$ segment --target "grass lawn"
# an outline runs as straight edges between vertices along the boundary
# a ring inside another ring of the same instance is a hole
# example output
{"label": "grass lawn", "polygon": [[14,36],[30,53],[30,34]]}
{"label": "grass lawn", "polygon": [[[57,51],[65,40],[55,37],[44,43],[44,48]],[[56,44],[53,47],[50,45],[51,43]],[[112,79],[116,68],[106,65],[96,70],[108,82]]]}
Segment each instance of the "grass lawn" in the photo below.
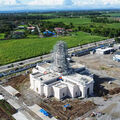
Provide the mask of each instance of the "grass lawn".
{"label": "grass lawn", "polygon": [[85,44],[92,42],[100,41],[106,39],[105,37],[97,36],[91,36],[90,34],[82,32],[75,33],[74,32],[72,36],[60,37],[54,38],[56,37],[45,38],[41,38],[33,36],[24,39],[12,40],[8,40],[0,41],[0,65],[2,65],[10,63],[17,61],[23,60],[29,58],[41,55],[48,53],[52,50],[53,46],[54,45],[55,45],[57,41],[61,40],[65,41],[68,45],[69,48],[72,47],[78,46],[80,43],[80,45]]}
{"label": "grass lawn", "polygon": [[0,39],[4,39],[5,33],[0,33]]}

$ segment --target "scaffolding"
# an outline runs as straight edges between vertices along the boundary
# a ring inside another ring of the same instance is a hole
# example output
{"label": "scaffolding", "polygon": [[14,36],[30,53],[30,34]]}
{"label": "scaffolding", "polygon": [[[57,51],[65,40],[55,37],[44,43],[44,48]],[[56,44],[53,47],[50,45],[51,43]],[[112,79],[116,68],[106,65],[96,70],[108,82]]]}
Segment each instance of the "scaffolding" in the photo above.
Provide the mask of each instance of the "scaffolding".
{"label": "scaffolding", "polygon": [[67,46],[65,42],[61,41],[59,41],[54,47],[52,56],[53,62],[52,67],[51,65],[51,69],[55,72],[57,72],[63,74],[68,74],[70,70],[70,65],[68,59],[68,55]]}

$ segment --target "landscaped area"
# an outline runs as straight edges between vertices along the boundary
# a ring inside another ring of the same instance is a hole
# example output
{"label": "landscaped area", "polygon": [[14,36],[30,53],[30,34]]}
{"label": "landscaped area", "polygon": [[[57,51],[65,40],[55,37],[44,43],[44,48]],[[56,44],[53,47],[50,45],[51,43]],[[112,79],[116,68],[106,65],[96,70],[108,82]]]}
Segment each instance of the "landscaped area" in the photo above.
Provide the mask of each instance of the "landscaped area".
{"label": "landscaped area", "polygon": [[23,60],[29,58],[45,54],[51,52],[53,46],[57,41],[62,40],[66,42],[67,42],[69,48],[72,47],[89,43],[99,41],[106,39],[107,38],[99,36],[91,35],[89,33],[79,32],[75,32],[77,33],[73,33],[72,36],[57,37],[39,38],[36,34],[36,38],[34,34],[33,38],[32,35],[30,37],[23,39],[17,39],[0,41],[0,65],[2,65],[10,63],[17,61]]}

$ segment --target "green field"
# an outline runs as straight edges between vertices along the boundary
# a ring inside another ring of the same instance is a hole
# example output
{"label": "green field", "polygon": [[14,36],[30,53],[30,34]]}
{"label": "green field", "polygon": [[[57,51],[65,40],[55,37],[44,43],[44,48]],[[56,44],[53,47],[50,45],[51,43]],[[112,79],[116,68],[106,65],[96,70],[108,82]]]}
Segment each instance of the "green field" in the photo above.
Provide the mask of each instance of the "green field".
{"label": "green field", "polygon": [[111,28],[120,29],[120,23],[113,23],[111,24],[107,24],[106,26],[107,28]]}
{"label": "green field", "polygon": [[55,38],[51,37],[52,38],[39,38],[31,35],[30,38],[21,39],[15,40],[10,40],[0,41],[0,65],[2,65],[10,63],[17,61],[23,60],[29,58],[45,54],[50,52],[57,41],[61,40],[65,41],[68,45],[69,48],[72,47],[78,46],[80,43],[80,45],[85,44],[92,42],[94,42],[106,39],[105,37],[97,36],[91,36],[90,34],[82,32],[78,32],[79,33],[75,33],[74,32],[72,36],[60,37]]}
{"label": "green field", "polygon": [[85,24],[91,23],[91,20],[89,18],[82,17],[78,18],[60,18],[50,19],[46,21],[58,22],[62,22],[66,24],[74,23],[72,24],[76,25]]}
{"label": "green field", "polygon": [[4,39],[5,33],[0,33],[0,39]]}
{"label": "green field", "polygon": [[109,13],[104,15],[108,15],[112,17],[120,17],[120,12],[116,13]]}
{"label": "green field", "polygon": [[113,23],[109,24],[101,23],[96,23],[90,22],[92,21],[88,18],[82,17],[78,18],[62,18],[50,19],[46,21],[58,22],[62,22],[66,24],[74,23],[72,24],[77,27],[77,26],[82,25],[86,25],[84,26],[89,25],[91,24],[95,26],[96,24],[96,28],[98,26],[103,26],[105,28],[113,28],[117,29],[120,28],[120,23]]}

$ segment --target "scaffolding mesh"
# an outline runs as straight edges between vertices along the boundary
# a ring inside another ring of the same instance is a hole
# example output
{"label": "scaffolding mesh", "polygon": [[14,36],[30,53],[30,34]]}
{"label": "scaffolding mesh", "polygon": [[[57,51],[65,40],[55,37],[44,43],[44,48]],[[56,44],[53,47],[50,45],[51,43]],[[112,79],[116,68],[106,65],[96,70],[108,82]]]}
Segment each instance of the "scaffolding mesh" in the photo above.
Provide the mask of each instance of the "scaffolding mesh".
{"label": "scaffolding mesh", "polygon": [[54,47],[52,55],[53,63],[51,67],[52,70],[56,72],[64,74],[68,74],[70,69],[70,65],[68,59],[67,60],[68,56],[67,46],[66,43],[63,41],[59,41]]}

